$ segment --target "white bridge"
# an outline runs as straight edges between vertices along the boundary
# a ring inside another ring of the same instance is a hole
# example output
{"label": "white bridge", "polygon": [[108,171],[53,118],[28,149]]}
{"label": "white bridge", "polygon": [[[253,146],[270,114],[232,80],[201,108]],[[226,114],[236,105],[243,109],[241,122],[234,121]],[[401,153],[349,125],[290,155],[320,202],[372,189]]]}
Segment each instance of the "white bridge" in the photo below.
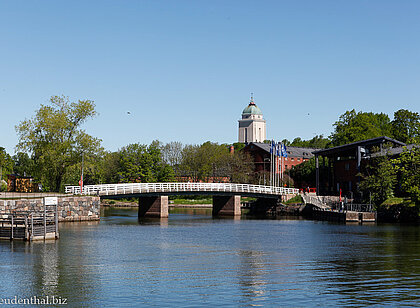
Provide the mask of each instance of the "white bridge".
{"label": "white bridge", "polygon": [[122,197],[130,196],[165,195],[175,195],[179,194],[190,195],[200,194],[217,195],[237,195],[275,198],[283,195],[298,194],[300,190],[293,188],[289,188],[257,185],[228,183],[195,183],[177,182],[175,183],[135,183],[113,184],[87,185],[83,186],[82,192],[80,186],[65,186],[65,192],[69,194],[75,194]]}

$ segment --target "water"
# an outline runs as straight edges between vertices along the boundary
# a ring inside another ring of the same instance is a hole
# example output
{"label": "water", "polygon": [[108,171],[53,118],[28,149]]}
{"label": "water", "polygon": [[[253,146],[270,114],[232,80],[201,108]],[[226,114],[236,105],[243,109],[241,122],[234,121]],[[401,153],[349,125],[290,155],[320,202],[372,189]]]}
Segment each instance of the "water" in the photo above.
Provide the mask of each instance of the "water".
{"label": "water", "polygon": [[189,307],[221,305],[225,307],[272,306],[392,306],[420,306],[420,230],[419,226],[387,225],[347,225],[296,219],[292,220],[212,219],[210,210],[181,210],[171,213],[169,219],[137,221],[137,210],[123,209],[107,209],[101,222],[70,223],[60,224],[60,240],[43,243],[0,242],[0,298],[23,298],[53,296],[66,299],[70,307],[154,307]]}

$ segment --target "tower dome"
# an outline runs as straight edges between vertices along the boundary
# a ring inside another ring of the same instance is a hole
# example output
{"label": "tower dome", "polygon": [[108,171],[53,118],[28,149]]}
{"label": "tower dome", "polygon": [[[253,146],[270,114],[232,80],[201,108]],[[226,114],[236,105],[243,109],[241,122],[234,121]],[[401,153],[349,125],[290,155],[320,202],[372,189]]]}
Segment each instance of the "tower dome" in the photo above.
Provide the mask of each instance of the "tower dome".
{"label": "tower dome", "polygon": [[266,138],[266,122],[263,118],[262,110],[255,104],[251,93],[251,99],[247,107],[243,110],[242,114],[242,118],[239,122],[239,136],[238,141],[243,143],[256,142],[263,142]]}
{"label": "tower dome", "polygon": [[254,103],[253,98],[251,98],[251,100],[248,106],[243,110],[242,115],[262,115],[262,112],[258,106]]}

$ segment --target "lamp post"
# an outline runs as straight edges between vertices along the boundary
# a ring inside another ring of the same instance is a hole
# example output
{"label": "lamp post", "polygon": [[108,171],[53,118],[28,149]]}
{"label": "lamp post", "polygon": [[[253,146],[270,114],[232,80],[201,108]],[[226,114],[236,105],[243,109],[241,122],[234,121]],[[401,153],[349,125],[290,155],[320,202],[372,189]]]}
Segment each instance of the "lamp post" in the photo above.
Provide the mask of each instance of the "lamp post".
{"label": "lamp post", "polygon": [[81,195],[83,192],[83,177],[84,161],[84,154],[82,151],[82,161],[81,174],[81,178],[79,182],[80,190]]}

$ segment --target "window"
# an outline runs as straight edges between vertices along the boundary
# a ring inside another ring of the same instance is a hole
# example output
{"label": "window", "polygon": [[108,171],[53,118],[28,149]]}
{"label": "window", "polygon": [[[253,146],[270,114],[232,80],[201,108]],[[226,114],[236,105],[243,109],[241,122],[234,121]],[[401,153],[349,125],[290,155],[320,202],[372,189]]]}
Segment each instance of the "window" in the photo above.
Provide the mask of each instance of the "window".
{"label": "window", "polygon": [[345,167],[344,165],[346,171],[349,171],[350,169],[350,164],[349,163],[345,163]]}

